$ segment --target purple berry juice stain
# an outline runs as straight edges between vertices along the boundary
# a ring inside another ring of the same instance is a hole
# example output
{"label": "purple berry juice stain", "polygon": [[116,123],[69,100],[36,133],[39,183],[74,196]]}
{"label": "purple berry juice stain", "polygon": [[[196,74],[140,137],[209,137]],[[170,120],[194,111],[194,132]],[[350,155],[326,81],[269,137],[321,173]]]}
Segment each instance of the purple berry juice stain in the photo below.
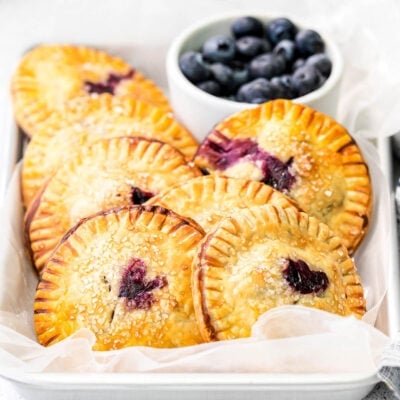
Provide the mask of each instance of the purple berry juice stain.
{"label": "purple berry juice stain", "polygon": [[212,138],[208,137],[199,148],[198,155],[205,158],[218,170],[225,170],[236,163],[244,161],[248,161],[258,165],[263,174],[262,182],[267,184],[282,192],[288,192],[296,180],[295,176],[290,172],[290,168],[293,161],[293,156],[285,162],[274,156],[259,148],[257,143],[248,138],[244,139],[229,139],[219,131],[215,130],[212,135],[219,139],[219,142],[214,141]]}
{"label": "purple berry juice stain", "polygon": [[143,204],[145,202],[155,195],[154,194],[150,192],[144,191],[137,187],[132,187],[131,192],[131,200],[132,204],[137,205]]}
{"label": "purple berry juice stain", "polygon": [[312,271],[304,261],[300,260],[296,260],[287,259],[287,265],[283,271],[283,275],[285,279],[288,283],[290,287],[296,291],[300,292],[301,294],[320,293],[326,290],[329,284],[329,280],[326,274],[322,271]]}
{"label": "purple berry juice stain", "polygon": [[111,74],[110,73],[105,82],[97,82],[85,81],[84,86],[87,93],[92,94],[94,93],[99,94],[108,93],[113,95],[115,94],[115,90],[118,85],[122,80],[127,79],[131,79],[134,74],[134,70],[130,70],[127,74],[123,75]]}
{"label": "purple berry juice stain", "polygon": [[166,277],[158,275],[154,279],[148,280],[147,277],[147,267],[143,260],[136,258],[132,259],[123,272],[118,295],[119,298],[126,297],[126,307],[130,310],[140,309],[148,311],[157,300],[151,292],[156,289],[161,289],[168,284]]}

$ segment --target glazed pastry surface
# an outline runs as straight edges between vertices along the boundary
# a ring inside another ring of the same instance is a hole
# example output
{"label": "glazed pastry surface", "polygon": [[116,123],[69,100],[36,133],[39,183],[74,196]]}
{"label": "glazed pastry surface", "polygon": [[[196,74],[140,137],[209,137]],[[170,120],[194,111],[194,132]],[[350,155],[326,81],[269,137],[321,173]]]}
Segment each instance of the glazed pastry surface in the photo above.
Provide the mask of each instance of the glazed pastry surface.
{"label": "glazed pastry surface", "polygon": [[15,117],[19,125],[28,136],[33,136],[41,124],[47,120],[53,113],[57,113],[61,119],[69,100],[82,97],[100,98],[106,96],[114,96],[144,101],[170,111],[169,102],[160,89],[151,81],[144,77],[142,73],[136,70],[119,58],[113,57],[105,52],[81,46],[61,45],[41,45],[28,52],[22,59],[12,78],[11,91]]}
{"label": "glazed pastry surface", "polygon": [[[89,145],[101,139],[118,136],[139,136],[164,141],[179,149],[188,159],[192,158],[198,148],[197,143],[190,133],[174,119],[171,115],[160,109],[143,102],[127,99],[123,100],[110,96],[99,99],[81,98],[70,102],[71,111],[65,113],[61,119],[57,114],[43,123],[29,143],[25,152],[22,170],[22,188],[24,204],[28,206],[43,184],[54,172],[85,145]],[[74,111],[79,108],[79,112]]]}
{"label": "glazed pastry surface", "polygon": [[102,210],[129,204],[140,204],[174,184],[199,176],[200,172],[197,168],[188,164],[182,154],[172,146],[158,141],[135,137],[118,137],[98,141],[90,147],[86,147],[58,170],[42,189],[27,211],[25,219],[25,231],[35,266],[40,271],[48,260],[51,253],[65,233],[81,219]]}
{"label": "glazed pastry surface", "polygon": [[134,345],[158,347],[176,347],[196,344],[202,341],[195,319],[190,285],[191,265],[197,244],[203,238],[203,233],[196,225],[161,207],[139,206],[127,206],[99,213],[78,223],[63,239],[44,270],[36,292],[34,307],[34,322],[39,342],[46,346],[56,343],[82,328],[89,328],[97,336],[93,350],[112,350]]}
{"label": "glazed pastry surface", "polygon": [[213,232],[207,235],[202,242],[195,261],[193,271],[193,293],[196,314],[203,337],[205,341],[233,339],[250,336],[252,326],[261,314],[277,306],[295,304],[317,308],[344,316],[352,314],[359,318],[365,313],[365,303],[362,286],[353,261],[338,237],[334,236],[327,226],[292,207],[284,209],[273,205],[265,205],[238,210],[230,217],[223,219]]}
{"label": "glazed pastry surface", "polygon": [[190,218],[196,221],[207,233],[213,230],[214,226],[223,218],[231,215],[235,215],[236,210],[246,208],[257,205],[270,204],[278,205],[284,208],[289,207],[296,207],[295,203],[288,197],[268,185],[258,182],[245,179],[239,179],[226,177],[215,175],[209,175],[192,179],[170,188],[156,196],[152,197],[146,204],[156,204],[172,210],[183,216]]}
{"label": "glazed pastry surface", "polygon": [[329,117],[303,105],[294,103],[289,100],[273,100],[253,109],[244,110],[233,115],[220,122],[209,134],[200,146],[195,159],[197,165],[210,173],[263,181],[293,198],[301,209],[325,223],[343,240],[349,252],[353,254],[367,232],[371,216],[372,202],[372,189],[368,168],[358,146],[345,128]]}

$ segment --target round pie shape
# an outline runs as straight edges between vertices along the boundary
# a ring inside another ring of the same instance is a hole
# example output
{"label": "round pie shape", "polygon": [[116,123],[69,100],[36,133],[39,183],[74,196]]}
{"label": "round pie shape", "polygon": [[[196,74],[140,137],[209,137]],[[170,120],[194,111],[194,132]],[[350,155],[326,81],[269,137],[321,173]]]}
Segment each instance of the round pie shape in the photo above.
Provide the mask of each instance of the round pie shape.
{"label": "round pie shape", "polygon": [[43,272],[37,288],[34,305],[34,322],[39,342],[45,346],[54,344],[69,336],[81,328],[89,328],[96,336],[93,350],[111,350],[130,346],[175,347],[191,345],[202,342],[195,318],[191,292],[191,266],[197,245],[203,236],[202,230],[193,223],[164,208],[147,206],[126,206],[102,212],[82,220],[63,238]]}
{"label": "round pie shape", "polygon": [[25,219],[26,240],[36,268],[40,271],[64,234],[81,219],[102,210],[129,204],[142,204],[150,197],[164,190],[171,185],[199,176],[200,172],[197,168],[186,163],[184,156],[172,146],[159,141],[135,137],[117,137],[100,140],[91,146],[82,148],[80,152],[61,167],[44,186],[27,211]]}
{"label": "round pie shape", "polygon": [[294,199],[302,210],[324,222],[343,240],[350,254],[354,253],[367,232],[371,215],[372,203],[372,189],[368,168],[358,147],[345,128],[329,117],[306,106],[279,99],[264,104],[256,108],[242,111],[231,116],[216,125],[200,146],[195,159],[197,165],[210,173],[259,180],[271,185]]}
{"label": "round pie shape", "polygon": [[145,78],[140,71],[135,70],[121,59],[113,57],[102,51],[81,46],[61,45],[41,45],[28,52],[22,59],[12,78],[11,91],[16,121],[28,136],[33,136],[36,132],[41,123],[45,122],[48,117],[55,112],[62,116],[69,100],[79,97],[91,98],[100,98],[106,96],[127,97],[148,102],[166,110],[171,110],[168,101],[160,89],[151,81]]}
{"label": "round pie shape", "polygon": [[326,225],[292,207],[284,209],[273,205],[263,205],[235,211],[234,216],[223,219],[214,231],[205,237],[194,263],[193,272],[193,295],[196,315],[204,341],[232,339],[250,336],[252,326],[263,313],[277,306],[295,304],[312,307],[345,316],[352,314],[359,318],[365,313],[365,303],[362,286],[353,261],[349,256],[340,239],[334,235]]}
{"label": "round pie shape", "polygon": [[185,217],[193,219],[203,228],[206,233],[210,232],[217,223],[223,218],[235,214],[236,210],[253,206],[267,204],[274,204],[284,208],[289,207],[295,207],[295,203],[289,198],[280,192],[267,185],[260,182],[243,179],[239,179],[214,175],[208,175],[195,178],[170,188],[156,196],[152,197],[146,204],[156,204],[172,210]]}
{"label": "round pie shape", "polygon": [[[66,112],[61,118],[56,114],[43,123],[29,143],[25,152],[22,168],[22,190],[24,205],[28,206],[43,184],[53,173],[84,145],[92,143],[103,138],[119,136],[139,136],[161,140],[178,148],[188,159],[192,159],[197,149],[197,142],[186,129],[182,126],[168,113],[163,110],[143,102],[127,99],[123,100],[109,96],[99,99],[83,98],[77,99],[70,103],[74,107],[71,112]],[[81,111],[75,112],[75,108]]]}

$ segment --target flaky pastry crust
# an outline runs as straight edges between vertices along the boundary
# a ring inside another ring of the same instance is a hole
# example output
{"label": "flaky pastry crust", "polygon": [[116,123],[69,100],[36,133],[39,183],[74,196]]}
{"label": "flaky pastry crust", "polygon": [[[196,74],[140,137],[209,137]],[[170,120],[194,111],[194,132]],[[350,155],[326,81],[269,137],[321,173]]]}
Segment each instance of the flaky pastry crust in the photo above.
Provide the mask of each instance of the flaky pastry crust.
{"label": "flaky pastry crust", "polygon": [[64,234],[81,219],[102,210],[124,205],[144,203],[150,197],[177,183],[199,176],[201,171],[187,163],[182,153],[166,143],[138,137],[117,137],[98,141],[90,147],[85,147],[59,169],[44,186],[27,211],[25,219],[25,228],[28,248],[30,248],[35,266],[40,272]]}
{"label": "flaky pastry crust", "polygon": [[205,341],[230,339],[250,336],[251,328],[261,314],[277,306],[295,304],[312,307],[345,316],[352,314],[360,318],[365,312],[365,300],[363,296],[363,289],[353,261],[349,256],[345,247],[326,225],[292,207],[284,209],[273,205],[265,205],[238,210],[230,217],[223,219],[213,232],[207,235],[202,242],[193,266],[193,293],[195,310],[201,332]]}
{"label": "flaky pastry crust", "polygon": [[372,208],[372,188],[368,168],[358,146],[345,128],[331,118],[309,107],[286,100],[279,99],[265,103],[258,107],[241,111],[221,121],[202,143],[195,158],[196,165],[210,173],[264,181],[287,194],[295,200],[301,209],[325,223],[343,240],[349,252],[353,254],[365,236],[368,229]]}
{"label": "flaky pastry crust", "polygon": [[204,235],[196,224],[160,207],[142,206],[127,206],[102,212],[82,220],[65,235],[44,270],[37,288],[34,305],[34,323],[39,342],[45,346],[52,345],[69,336],[81,328],[88,328],[94,333],[96,340],[93,350],[111,350],[131,346],[174,347],[192,345],[202,342],[194,315],[191,291],[190,267],[197,245]]}
{"label": "flaky pastry crust", "polygon": [[112,56],[103,51],[82,46],[62,45],[41,45],[28,52],[22,59],[12,78],[11,91],[15,117],[19,125],[28,136],[33,136],[41,124],[47,120],[54,113],[58,114],[61,119],[70,101],[80,97],[97,99],[102,97],[115,96],[122,98],[130,98],[147,102],[170,112],[170,107],[167,99],[159,88],[151,81],[145,78],[141,72],[134,69],[122,60]]}

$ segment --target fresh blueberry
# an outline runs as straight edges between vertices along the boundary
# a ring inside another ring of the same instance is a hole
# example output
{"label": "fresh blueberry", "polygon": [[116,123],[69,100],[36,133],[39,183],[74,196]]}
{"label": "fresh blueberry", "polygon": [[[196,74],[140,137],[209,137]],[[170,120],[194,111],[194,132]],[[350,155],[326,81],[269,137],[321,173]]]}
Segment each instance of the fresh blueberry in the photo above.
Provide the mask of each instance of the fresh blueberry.
{"label": "fresh blueberry", "polygon": [[302,30],[298,32],[295,38],[295,43],[298,50],[301,56],[305,57],[309,57],[311,55],[323,52],[325,47],[323,40],[318,32],[313,30],[307,29],[306,30]]}
{"label": "fresh blueberry", "polygon": [[238,87],[245,83],[249,81],[249,72],[247,67],[245,63],[239,61],[233,60],[235,61],[231,61],[228,65],[232,68],[233,74],[233,82],[236,87]]}
{"label": "fresh blueberry", "polygon": [[234,74],[233,69],[229,66],[225,64],[221,63],[212,63],[209,68],[215,81],[220,84],[222,90],[222,94],[227,95],[232,94],[236,90],[237,86],[234,80]]}
{"label": "fresh blueberry", "polygon": [[258,37],[252,36],[243,36],[236,41],[236,51],[238,56],[245,60],[249,60],[260,54],[269,52],[271,50],[271,46],[267,40]]}
{"label": "fresh blueberry", "polygon": [[302,58],[297,58],[294,62],[292,66],[292,70],[293,72],[304,65],[306,60]]}
{"label": "fresh blueberry", "polygon": [[220,96],[222,92],[222,91],[221,87],[219,83],[213,80],[208,80],[197,84],[196,86],[200,89],[212,95],[216,96]]}
{"label": "fresh blueberry", "polygon": [[187,51],[180,56],[179,61],[179,66],[182,72],[191,82],[196,83],[206,80],[210,77],[210,72],[204,62],[201,53],[192,51]]}
{"label": "fresh blueberry", "polygon": [[232,82],[233,77],[233,73],[232,69],[228,66],[222,63],[219,62],[217,63],[210,64],[209,68],[214,79],[216,81],[220,84],[225,86]]}
{"label": "fresh blueberry", "polygon": [[263,78],[259,78],[241,86],[238,91],[236,97],[239,102],[245,102],[255,104],[259,104],[271,100],[276,97],[276,90],[267,79]]}
{"label": "fresh blueberry", "polygon": [[211,62],[227,62],[233,60],[235,56],[235,43],[233,39],[229,37],[223,36],[216,36],[209,39],[203,44],[202,51],[203,55],[205,59]]}
{"label": "fresh blueberry", "polygon": [[249,70],[251,78],[257,78],[262,77],[268,79],[283,74],[286,68],[286,64],[284,58],[271,53],[267,53],[258,56],[251,61],[249,65]]}
{"label": "fresh blueberry", "polygon": [[321,84],[321,76],[319,72],[314,66],[305,65],[297,69],[293,74],[292,80],[293,86],[297,91],[299,96],[304,95],[318,88]]}
{"label": "fresh blueberry", "polygon": [[291,75],[283,75],[281,76],[272,78],[270,82],[273,86],[277,88],[277,92],[279,92],[279,97],[287,99],[293,99],[297,97],[298,93],[294,86],[293,82],[292,77]]}
{"label": "fresh blueberry", "polygon": [[269,80],[269,81],[272,86],[274,90],[274,97],[277,98],[285,98],[284,89],[281,84],[279,80],[280,77],[275,77]]}
{"label": "fresh blueberry", "polygon": [[232,33],[235,38],[239,38],[245,36],[249,36],[263,37],[264,33],[264,30],[262,22],[255,18],[250,16],[246,16],[237,19],[232,23],[231,28]]}
{"label": "fresh blueberry", "polygon": [[273,50],[273,54],[279,55],[283,57],[288,64],[292,64],[294,61],[296,57],[296,47],[294,42],[288,39],[284,39],[278,43]]}
{"label": "fresh blueberry", "polygon": [[326,78],[330,75],[332,68],[332,63],[331,61],[326,54],[320,53],[319,53],[309,57],[306,61],[306,65],[311,65],[315,67],[321,74],[321,75]]}
{"label": "fresh blueberry", "polygon": [[284,39],[293,40],[296,34],[297,29],[293,22],[286,18],[276,18],[269,22],[266,26],[266,35],[270,42],[275,45],[279,42]]}

